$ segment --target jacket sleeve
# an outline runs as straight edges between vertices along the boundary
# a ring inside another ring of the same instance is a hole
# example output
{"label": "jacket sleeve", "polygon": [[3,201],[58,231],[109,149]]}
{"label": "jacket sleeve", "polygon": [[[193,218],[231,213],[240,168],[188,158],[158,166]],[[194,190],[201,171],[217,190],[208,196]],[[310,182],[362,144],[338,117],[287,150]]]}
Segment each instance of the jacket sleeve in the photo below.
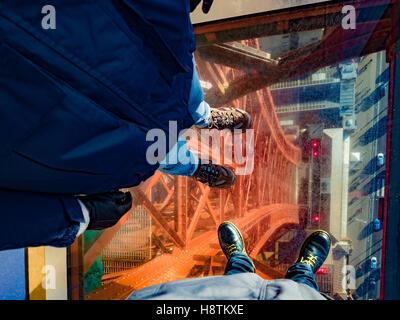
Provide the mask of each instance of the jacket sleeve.
{"label": "jacket sleeve", "polygon": [[61,196],[20,192],[0,189],[0,217],[1,221],[0,244],[0,250],[6,250],[27,247],[45,246],[64,247],[72,244],[78,232],[80,223],[84,221],[84,217],[78,202],[73,196]]}

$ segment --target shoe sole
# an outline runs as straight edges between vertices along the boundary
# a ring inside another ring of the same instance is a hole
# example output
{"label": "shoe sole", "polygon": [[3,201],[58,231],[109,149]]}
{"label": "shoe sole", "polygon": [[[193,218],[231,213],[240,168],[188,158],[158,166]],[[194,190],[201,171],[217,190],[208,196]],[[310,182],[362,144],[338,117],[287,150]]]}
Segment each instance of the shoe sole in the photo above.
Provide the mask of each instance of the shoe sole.
{"label": "shoe sole", "polygon": [[252,117],[249,113],[245,111],[245,113],[249,116],[250,120],[250,122],[247,129],[250,129],[252,125],[253,121]]}
{"label": "shoe sole", "polygon": [[308,245],[312,238],[312,235],[317,234],[322,234],[320,233],[327,235],[327,236],[329,240],[329,245],[328,254],[331,248],[331,238],[328,232],[327,232],[323,230],[316,230],[309,235],[306,240],[303,244],[301,248],[299,253],[299,257],[296,262],[299,262],[300,258],[303,254],[303,252],[306,246]]}
{"label": "shoe sole", "polygon": [[243,113],[249,117],[250,121],[247,127],[247,128],[238,129],[241,130],[243,131],[251,128],[253,121],[252,116],[246,111],[242,109],[237,108],[237,110],[238,110]]}
{"label": "shoe sole", "polygon": [[236,175],[235,172],[229,167],[225,166],[224,165],[225,169],[229,169],[233,174],[233,180],[231,185],[223,187],[217,186],[209,187],[212,188],[224,190],[222,189],[228,189],[232,187],[235,183],[236,179]]}

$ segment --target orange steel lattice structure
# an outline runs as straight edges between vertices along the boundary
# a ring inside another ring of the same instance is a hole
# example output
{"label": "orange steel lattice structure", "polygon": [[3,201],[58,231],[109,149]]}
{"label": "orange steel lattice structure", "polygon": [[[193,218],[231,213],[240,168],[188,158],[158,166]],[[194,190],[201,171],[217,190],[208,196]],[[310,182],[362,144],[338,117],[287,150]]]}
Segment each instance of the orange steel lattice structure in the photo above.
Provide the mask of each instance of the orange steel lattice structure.
{"label": "orange steel lattice structure", "polygon": [[[110,242],[138,205],[144,208],[151,216],[151,243],[152,257],[137,267],[103,276],[103,285],[86,296],[87,299],[125,299],[132,291],[155,284],[190,277],[223,274],[226,259],[219,248],[216,230],[220,222],[227,220],[233,221],[243,233],[248,253],[255,262],[259,274],[266,279],[282,277],[284,275],[266,265],[258,257],[267,241],[282,227],[300,225],[302,218],[299,208],[296,204],[296,172],[300,159],[300,151],[285,135],[279,123],[268,86],[345,60],[386,49],[389,61],[396,45],[389,32],[393,23],[393,5],[397,2],[388,0],[351,2],[356,8],[358,17],[366,17],[355,30],[343,30],[338,18],[342,16],[340,4],[330,4],[315,8],[270,14],[207,25],[194,28],[199,46],[196,55],[199,77],[213,86],[205,92],[206,100],[214,107],[229,105],[244,109],[253,115],[254,143],[254,167],[251,174],[238,176],[235,185],[229,190],[219,190],[211,189],[189,178],[168,176],[158,171],[142,185],[131,189],[135,205],[114,227],[104,231],[84,255],[83,268],[85,273]],[[322,39],[305,47],[293,50],[276,60],[265,58],[257,49],[257,41],[243,39],[316,29],[325,28]],[[374,6],[387,6],[383,15],[377,18],[363,15],[364,10],[370,10]],[[200,155],[214,153],[200,144],[190,143],[192,150]],[[223,142],[225,138],[221,132],[220,138]],[[224,158],[218,162],[224,164]]]}

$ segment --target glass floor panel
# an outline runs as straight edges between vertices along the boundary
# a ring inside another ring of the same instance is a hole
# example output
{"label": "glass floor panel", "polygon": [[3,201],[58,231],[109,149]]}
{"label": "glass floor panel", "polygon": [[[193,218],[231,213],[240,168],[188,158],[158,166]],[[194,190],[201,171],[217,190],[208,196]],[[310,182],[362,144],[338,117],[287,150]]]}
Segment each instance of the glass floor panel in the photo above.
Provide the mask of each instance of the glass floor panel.
{"label": "glass floor panel", "polygon": [[[227,41],[210,40],[200,24],[197,29],[198,48],[195,54],[197,69],[207,102],[213,107],[233,107],[245,110],[254,118],[251,130],[235,135],[222,131],[201,140],[201,132],[197,131],[198,136],[188,138],[190,149],[202,159],[209,158],[214,163],[233,167],[237,175],[235,185],[227,190],[211,189],[190,178],[166,175],[159,171],[144,184],[131,190],[135,195],[135,206],[114,229],[101,232],[86,232],[84,236],[84,257],[83,264],[85,299],[122,299],[135,290],[154,284],[178,279],[224,274],[226,259],[218,245],[217,228],[222,221],[233,221],[240,229],[245,239],[247,251],[256,264],[258,274],[266,279],[283,278],[288,267],[296,261],[302,242],[310,232],[319,228],[328,231],[333,238],[329,256],[316,275],[320,290],[337,299],[379,299],[380,293],[386,167],[389,75],[386,47],[379,40],[391,20],[387,5],[380,6],[379,11],[372,5],[363,9],[359,28],[346,33],[340,24],[331,25],[327,14],[325,24],[304,13],[304,19],[298,23],[296,31],[284,33],[253,30],[250,26],[241,33],[227,27],[217,34]],[[317,25],[308,28],[307,23]]]}

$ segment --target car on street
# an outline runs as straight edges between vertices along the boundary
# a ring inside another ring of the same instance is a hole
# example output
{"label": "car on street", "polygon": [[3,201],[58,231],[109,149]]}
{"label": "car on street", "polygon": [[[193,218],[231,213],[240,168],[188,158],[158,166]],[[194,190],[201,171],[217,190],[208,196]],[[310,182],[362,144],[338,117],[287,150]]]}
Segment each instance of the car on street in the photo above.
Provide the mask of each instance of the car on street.
{"label": "car on street", "polygon": [[375,231],[377,231],[381,230],[382,225],[381,221],[377,218],[376,217],[373,221],[373,230]]}
{"label": "car on street", "polygon": [[376,269],[377,265],[377,259],[376,257],[372,257],[371,260],[371,269]]}
{"label": "car on street", "polygon": [[377,165],[380,167],[384,165],[384,154],[382,153],[378,153],[377,158]]}
{"label": "car on street", "polygon": [[386,95],[388,87],[388,86],[387,82],[386,84],[383,84],[378,87],[378,96],[380,99],[384,97]]}
{"label": "car on street", "polygon": [[371,289],[375,289],[376,287],[376,279],[375,278],[371,278],[370,281],[370,287]]}
{"label": "car on street", "polygon": [[385,192],[385,179],[383,178],[378,178],[377,181],[377,187],[376,194],[378,198],[384,198]]}

